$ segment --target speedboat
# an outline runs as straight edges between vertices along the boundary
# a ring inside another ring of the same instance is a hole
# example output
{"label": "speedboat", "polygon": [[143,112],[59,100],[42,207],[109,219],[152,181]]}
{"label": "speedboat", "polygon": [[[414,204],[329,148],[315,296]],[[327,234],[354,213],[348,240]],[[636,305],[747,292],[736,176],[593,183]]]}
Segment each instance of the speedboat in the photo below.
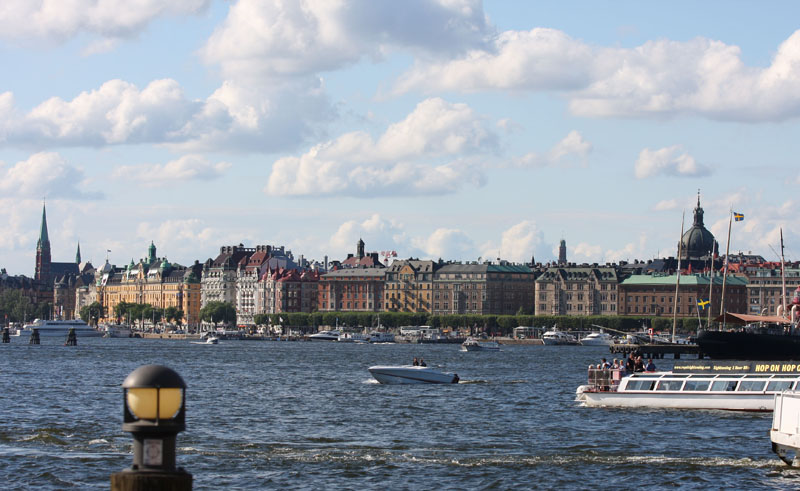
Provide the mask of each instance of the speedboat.
{"label": "speedboat", "polygon": [[205,341],[197,342],[191,342],[191,344],[206,345],[215,345],[219,344],[219,338],[213,335],[209,335],[209,336],[205,338]]}
{"label": "speedboat", "polygon": [[576,391],[576,400],[590,407],[604,406],[617,407],[691,409],[710,409],[744,411],[772,411],[775,406],[775,395],[787,390],[800,388],[800,375],[797,371],[798,365],[794,363],[742,362],[727,361],[721,362],[687,361],[676,364],[672,371],[658,372],[644,372],[624,375],[617,369],[590,368],[588,384],[580,386]]}
{"label": "speedboat", "polygon": [[545,345],[577,345],[578,343],[577,339],[572,335],[554,328],[555,329],[545,332],[542,337],[542,340]]}
{"label": "speedboat", "polygon": [[589,334],[580,340],[580,344],[584,346],[611,346],[614,342],[613,336],[607,333],[601,332],[594,332]]}
{"label": "speedboat", "polygon": [[462,343],[462,351],[496,351],[500,349],[500,344],[494,341],[486,342],[481,342],[474,338],[471,337]]}
{"label": "speedboat", "polygon": [[368,368],[373,377],[380,383],[393,385],[400,384],[443,384],[458,383],[459,379],[458,374],[442,372],[430,367],[422,366],[410,366],[373,366]]}
{"label": "speedboat", "polygon": [[313,334],[309,336],[309,340],[326,341],[338,341],[341,332],[337,330],[330,330],[328,331],[323,331]]}
{"label": "speedboat", "polygon": [[63,337],[67,335],[72,328],[77,337],[101,337],[104,333],[89,326],[83,321],[79,319],[67,320],[45,320],[37,319],[33,322],[25,325],[22,330],[22,336],[30,336],[35,328],[38,332],[40,337]]}

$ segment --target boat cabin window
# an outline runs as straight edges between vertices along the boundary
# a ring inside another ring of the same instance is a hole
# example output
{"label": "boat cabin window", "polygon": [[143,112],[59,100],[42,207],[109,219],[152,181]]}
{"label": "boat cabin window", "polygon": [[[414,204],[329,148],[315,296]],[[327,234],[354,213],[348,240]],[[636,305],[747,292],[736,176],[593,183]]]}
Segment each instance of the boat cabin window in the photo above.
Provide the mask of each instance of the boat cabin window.
{"label": "boat cabin window", "polygon": [[763,391],[767,381],[761,380],[744,380],[740,382],[737,391],[753,391],[758,392]]}
{"label": "boat cabin window", "polygon": [[714,381],[711,386],[711,391],[734,391],[738,382],[734,380],[720,380],[718,381]]}
{"label": "boat cabin window", "polygon": [[793,384],[793,381],[787,380],[773,380],[768,383],[766,391],[773,391],[778,392],[786,390],[790,390]]}
{"label": "boat cabin window", "polygon": [[697,380],[688,380],[685,385],[683,389],[685,391],[707,391],[710,385],[710,381],[706,380],[705,381]]}
{"label": "boat cabin window", "polygon": [[652,390],[655,384],[655,380],[630,380],[626,388],[628,390]]}
{"label": "boat cabin window", "polygon": [[676,391],[680,390],[684,380],[678,379],[672,379],[670,380],[661,380],[658,385],[656,390],[671,391]]}

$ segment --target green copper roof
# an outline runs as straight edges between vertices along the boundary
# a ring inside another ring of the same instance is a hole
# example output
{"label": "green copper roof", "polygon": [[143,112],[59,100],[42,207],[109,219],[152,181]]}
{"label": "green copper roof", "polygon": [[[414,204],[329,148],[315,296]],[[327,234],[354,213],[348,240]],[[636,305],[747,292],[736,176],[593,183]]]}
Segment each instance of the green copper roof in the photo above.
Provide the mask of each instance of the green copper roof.
{"label": "green copper roof", "polygon": [[46,209],[43,203],[42,219],[41,223],[40,236],[36,247],[41,247],[45,245],[49,246],[49,240],[47,227],[46,216]]}
{"label": "green copper roof", "polygon": [[80,245],[78,241],[76,257],[75,263],[80,264],[81,262],[81,260]]}
{"label": "green copper roof", "polygon": [[[633,275],[621,282],[622,285],[676,285],[676,275]],[[710,280],[709,275],[683,274],[680,279],[681,285],[708,285]],[[745,285],[748,283],[747,279],[742,277],[728,275],[726,282],[729,286],[737,285]],[[723,281],[723,276],[715,275],[713,279],[715,285],[722,285]]]}

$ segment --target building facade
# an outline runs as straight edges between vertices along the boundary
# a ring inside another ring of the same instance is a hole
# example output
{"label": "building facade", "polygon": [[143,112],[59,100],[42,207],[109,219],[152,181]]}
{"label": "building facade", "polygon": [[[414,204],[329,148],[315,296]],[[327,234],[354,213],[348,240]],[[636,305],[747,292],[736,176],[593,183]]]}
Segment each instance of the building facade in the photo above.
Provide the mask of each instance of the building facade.
{"label": "building facade", "polygon": [[320,276],[317,309],[322,312],[333,311],[347,311],[378,312],[384,309],[384,285],[386,272],[385,268],[347,268],[333,271]]}
{"label": "building facade", "polygon": [[[633,275],[620,282],[620,313],[624,315],[659,316],[694,317],[698,317],[705,322],[719,315],[721,309],[723,278],[719,276],[710,277],[706,274],[685,274],[680,277],[676,302],[676,291],[677,275]],[[739,276],[729,276],[725,281],[725,310],[730,312],[746,313],[747,297],[747,279]]]}
{"label": "building facade", "polygon": [[438,263],[429,260],[425,261],[415,260],[395,260],[386,271],[384,291],[384,310],[395,312],[432,312],[433,308],[432,300],[433,290],[434,273]]}
{"label": "building facade", "polygon": [[535,295],[536,315],[571,315],[575,316],[592,315],[618,315],[618,288],[619,280],[617,268],[613,266],[583,265],[579,266],[571,265],[548,267],[535,281]]}
{"label": "building facade", "polygon": [[520,310],[530,313],[534,312],[535,273],[528,266],[503,262],[496,264],[476,263],[450,263],[441,265],[434,273],[432,308],[432,313],[441,315],[452,314],[479,314],[516,315]]}

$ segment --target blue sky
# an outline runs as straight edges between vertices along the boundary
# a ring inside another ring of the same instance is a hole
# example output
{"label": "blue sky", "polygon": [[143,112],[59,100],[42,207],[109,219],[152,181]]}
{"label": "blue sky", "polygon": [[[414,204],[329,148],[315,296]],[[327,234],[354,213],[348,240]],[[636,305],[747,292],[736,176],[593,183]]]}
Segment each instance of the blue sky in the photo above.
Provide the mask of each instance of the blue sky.
{"label": "blue sky", "polygon": [[362,237],[368,250],[395,250],[401,258],[552,260],[560,239],[566,239],[571,262],[603,262],[674,256],[684,211],[688,229],[699,188],[706,222],[724,249],[730,209],[746,214],[745,222],[735,224],[730,250],[758,253],[775,260],[783,227],[787,257],[797,259],[798,237],[791,220],[797,207],[800,98],[800,6],[794,2],[604,2],[350,1],[76,0],[72,2],[7,0],[0,14],[0,194],[0,265],[11,273],[32,275],[42,200],[46,196],[53,261],[71,261],[79,239],[84,259],[122,264],[144,256],[151,239],[168,260],[185,264],[217,255],[220,244],[281,244],[308,258],[344,258]]}

